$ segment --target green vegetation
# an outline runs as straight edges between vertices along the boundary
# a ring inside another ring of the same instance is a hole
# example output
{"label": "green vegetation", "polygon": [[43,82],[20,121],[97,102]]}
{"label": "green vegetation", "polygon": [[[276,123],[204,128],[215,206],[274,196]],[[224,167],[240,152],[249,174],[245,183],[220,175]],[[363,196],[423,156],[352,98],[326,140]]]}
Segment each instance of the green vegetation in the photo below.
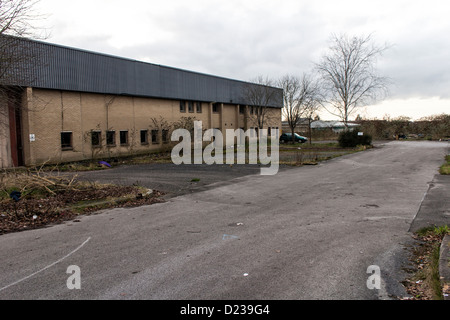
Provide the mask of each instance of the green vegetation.
{"label": "green vegetation", "polygon": [[439,173],[445,175],[450,175],[450,155],[447,155],[445,159],[446,163],[443,164],[440,168]]}
{"label": "green vegetation", "polygon": [[442,238],[446,235],[450,233],[450,228],[447,224],[442,226],[433,226],[425,227],[417,231],[416,234],[420,237],[425,238],[423,237],[434,236]]}
{"label": "green vegetation", "polygon": [[431,296],[433,300],[443,300],[442,290],[439,273],[440,244],[436,242],[432,247],[431,251],[428,257],[429,265],[420,272],[421,278],[429,287],[431,291]]}
{"label": "green vegetation", "polygon": [[371,145],[372,143],[372,136],[368,134],[359,135],[360,130],[358,129],[360,128],[356,128],[352,131],[345,131],[339,134],[338,141],[340,147],[345,148],[354,148],[359,145],[366,146]]}
{"label": "green vegetation", "polygon": [[388,116],[380,120],[378,119],[361,119],[358,121],[361,127],[361,131],[370,134],[375,139],[402,139],[406,137],[409,140],[445,140],[450,138],[450,114],[443,114],[426,117],[412,122],[409,117],[403,116],[395,118],[389,118]]}
{"label": "green vegetation", "polygon": [[439,273],[440,247],[444,236],[450,233],[450,228],[446,225],[442,226],[432,226],[423,228],[416,232],[416,239],[420,241],[420,244],[414,248],[414,257],[412,259],[416,266],[416,271],[404,283],[408,293],[412,295],[413,299],[420,300],[443,300],[443,289]]}
{"label": "green vegetation", "polygon": [[436,235],[442,237],[450,233],[450,229],[447,225],[443,225],[445,226],[434,227],[434,230],[433,230]]}

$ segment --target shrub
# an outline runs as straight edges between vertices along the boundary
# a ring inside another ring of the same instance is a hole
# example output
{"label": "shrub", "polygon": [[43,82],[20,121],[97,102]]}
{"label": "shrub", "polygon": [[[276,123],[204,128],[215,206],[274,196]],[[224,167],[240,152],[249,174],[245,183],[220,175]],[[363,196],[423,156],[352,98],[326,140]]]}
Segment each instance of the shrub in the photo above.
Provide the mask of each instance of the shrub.
{"label": "shrub", "polygon": [[357,146],[358,145],[371,145],[372,143],[372,136],[367,134],[363,134],[362,136],[358,135],[359,130],[356,128],[352,131],[345,131],[340,133],[338,140],[340,147],[345,148],[353,148]]}

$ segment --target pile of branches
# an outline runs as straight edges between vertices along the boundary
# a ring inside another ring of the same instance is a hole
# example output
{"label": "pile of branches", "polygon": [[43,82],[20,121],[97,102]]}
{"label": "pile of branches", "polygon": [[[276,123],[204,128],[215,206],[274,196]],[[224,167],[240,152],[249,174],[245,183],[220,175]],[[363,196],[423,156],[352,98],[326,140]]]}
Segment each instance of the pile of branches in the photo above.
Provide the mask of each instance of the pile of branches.
{"label": "pile of branches", "polygon": [[0,176],[0,185],[5,193],[13,189],[22,195],[31,194],[35,191],[44,192],[50,195],[57,195],[58,192],[70,190],[77,191],[77,175],[71,175],[73,176],[56,174],[53,171],[45,172],[40,169],[29,170],[20,172],[6,172]]}

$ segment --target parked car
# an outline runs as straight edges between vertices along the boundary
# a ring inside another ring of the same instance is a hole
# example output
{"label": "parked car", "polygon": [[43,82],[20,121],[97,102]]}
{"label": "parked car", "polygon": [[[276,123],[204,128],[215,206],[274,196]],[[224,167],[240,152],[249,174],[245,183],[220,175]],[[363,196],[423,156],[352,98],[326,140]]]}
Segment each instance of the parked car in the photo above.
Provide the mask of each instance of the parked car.
{"label": "parked car", "polygon": [[[292,134],[290,133],[283,133],[280,137],[280,142],[283,143],[289,142],[292,141]],[[305,143],[309,140],[305,137],[301,136],[296,133],[294,135],[295,142]]]}

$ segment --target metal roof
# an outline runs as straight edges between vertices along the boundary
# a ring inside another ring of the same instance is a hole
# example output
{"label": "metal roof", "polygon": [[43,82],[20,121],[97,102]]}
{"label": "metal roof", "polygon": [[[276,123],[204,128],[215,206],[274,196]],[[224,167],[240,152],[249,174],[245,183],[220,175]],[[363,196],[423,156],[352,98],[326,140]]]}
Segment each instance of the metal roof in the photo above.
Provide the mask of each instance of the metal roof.
{"label": "metal roof", "polygon": [[[227,103],[252,105],[245,96],[244,91],[245,86],[261,86],[256,84],[195,72],[108,55],[44,42],[25,39],[17,39],[22,52],[29,52],[32,57],[27,66],[27,72],[32,74],[30,81],[16,80],[11,85],[29,86],[39,88],[121,95],[163,98],[169,99]],[[281,88],[268,87],[275,92],[274,97],[268,106],[282,108],[283,104]]]}

